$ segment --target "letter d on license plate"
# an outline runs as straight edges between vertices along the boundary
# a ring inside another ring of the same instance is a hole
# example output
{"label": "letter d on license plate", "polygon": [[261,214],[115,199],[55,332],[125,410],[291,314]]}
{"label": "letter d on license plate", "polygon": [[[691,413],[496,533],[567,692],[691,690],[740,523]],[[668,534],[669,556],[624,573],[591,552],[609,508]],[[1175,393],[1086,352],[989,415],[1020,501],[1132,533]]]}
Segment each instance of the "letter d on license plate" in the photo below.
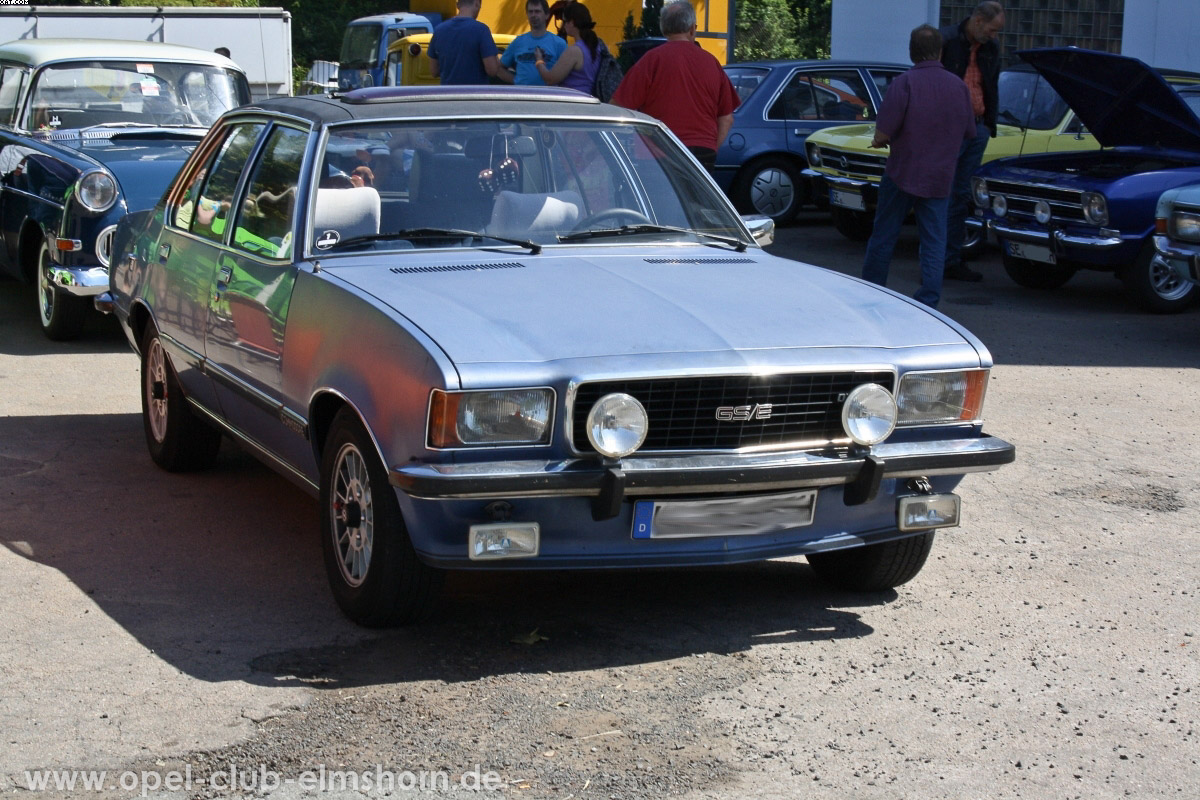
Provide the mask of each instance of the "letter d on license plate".
{"label": "letter d on license plate", "polygon": [[766,534],[807,526],[812,523],[817,493],[816,489],[782,494],[734,497],[692,501],[639,501],[635,503],[632,539],[680,538]]}

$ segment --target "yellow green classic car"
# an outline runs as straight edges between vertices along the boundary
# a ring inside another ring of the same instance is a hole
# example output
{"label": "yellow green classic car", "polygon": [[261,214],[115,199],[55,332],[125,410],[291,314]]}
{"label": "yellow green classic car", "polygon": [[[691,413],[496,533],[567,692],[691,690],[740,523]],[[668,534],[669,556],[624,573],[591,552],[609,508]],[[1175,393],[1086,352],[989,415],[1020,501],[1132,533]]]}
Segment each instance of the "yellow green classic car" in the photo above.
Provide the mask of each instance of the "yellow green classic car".
{"label": "yellow green classic car", "polygon": [[[812,182],[813,196],[827,198],[835,226],[847,238],[864,242],[872,231],[878,184],[883,173],[888,150],[869,148],[875,129],[873,121],[824,129],[809,136],[806,145],[810,167],[802,172]],[[983,163],[1002,157],[1041,153],[1099,149],[1099,145],[1062,98],[1029,65],[1020,65],[1003,71],[1000,76],[997,136],[990,141],[983,157]],[[1168,82],[1177,85],[1200,83],[1200,74],[1173,70],[1158,70]],[[982,244],[981,227],[973,217],[968,217],[966,251],[976,249]]]}

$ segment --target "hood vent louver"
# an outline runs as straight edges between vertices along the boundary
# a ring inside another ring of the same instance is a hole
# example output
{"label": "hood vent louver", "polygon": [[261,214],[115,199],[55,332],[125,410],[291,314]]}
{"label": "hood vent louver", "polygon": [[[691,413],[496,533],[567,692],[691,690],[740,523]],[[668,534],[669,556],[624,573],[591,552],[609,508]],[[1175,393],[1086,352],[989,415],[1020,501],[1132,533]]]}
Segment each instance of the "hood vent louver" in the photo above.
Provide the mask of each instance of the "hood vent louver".
{"label": "hood vent louver", "polygon": [[656,264],[685,265],[714,264],[751,264],[756,263],[754,259],[730,257],[699,257],[687,258],[665,257],[644,258],[645,263]]}
{"label": "hood vent louver", "polygon": [[476,271],[504,269],[525,269],[525,264],[518,262],[496,262],[494,263],[470,264],[452,264],[406,267],[393,267],[389,270],[395,274],[434,273]]}

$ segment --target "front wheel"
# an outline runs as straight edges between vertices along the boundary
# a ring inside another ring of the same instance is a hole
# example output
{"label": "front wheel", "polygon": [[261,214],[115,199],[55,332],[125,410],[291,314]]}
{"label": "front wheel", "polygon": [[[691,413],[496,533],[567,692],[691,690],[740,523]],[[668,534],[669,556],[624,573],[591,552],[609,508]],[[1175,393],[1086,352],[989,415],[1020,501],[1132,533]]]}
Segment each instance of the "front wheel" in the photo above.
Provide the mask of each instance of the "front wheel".
{"label": "front wheel", "polygon": [[810,565],[820,578],[842,589],[864,592],[875,592],[890,589],[908,582],[916,576],[925,564],[934,540],[934,532],[875,544],[841,550],[808,554],[806,557]]}
{"label": "front wheel", "polygon": [[1163,314],[1178,313],[1188,308],[1196,298],[1196,285],[1183,279],[1168,263],[1156,254],[1152,242],[1147,242],[1136,260],[1121,275],[1122,280],[1138,305],[1146,311]]}
{"label": "front wheel", "polygon": [[322,461],[320,495],[322,548],[328,577],[336,602],[349,619],[366,627],[387,627],[418,621],[430,613],[444,574],[420,561],[409,539],[397,497],[364,426],[352,412],[344,408],[334,419],[326,440]]}
{"label": "front wheel", "polygon": [[65,341],[77,338],[82,328],[87,308],[84,299],[69,294],[56,288],[50,278],[51,259],[49,246],[44,239],[38,255],[37,272],[37,298],[39,317],[42,330],[46,337],[55,341]]}
{"label": "front wheel", "polygon": [[1014,257],[1004,253],[1002,259],[1005,271],[1014,282],[1026,288],[1045,290],[1053,290],[1061,287],[1076,273],[1074,268],[1058,264],[1046,264],[1022,258]]}
{"label": "front wheel", "polygon": [[831,211],[835,228],[844,236],[853,241],[865,242],[870,239],[873,229],[874,218],[871,213],[838,207],[831,207]]}
{"label": "front wheel", "polygon": [[143,426],[148,449],[153,461],[167,471],[180,472],[207,468],[215,461],[221,442],[221,433],[195,414],[188,405],[176,376],[156,331],[151,326],[143,337],[141,373]]}

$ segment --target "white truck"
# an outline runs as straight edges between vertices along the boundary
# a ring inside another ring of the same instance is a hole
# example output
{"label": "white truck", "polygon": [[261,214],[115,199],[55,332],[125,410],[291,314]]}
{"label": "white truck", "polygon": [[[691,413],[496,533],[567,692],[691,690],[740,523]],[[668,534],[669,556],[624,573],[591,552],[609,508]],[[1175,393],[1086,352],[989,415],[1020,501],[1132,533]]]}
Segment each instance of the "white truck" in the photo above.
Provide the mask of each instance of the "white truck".
{"label": "white truck", "polygon": [[279,7],[239,8],[187,7],[159,7],[43,6],[0,6],[0,43],[20,39],[61,37],[115,39],[164,42],[211,50],[226,49],[229,56],[246,72],[254,100],[292,94],[292,46],[290,13]]}

